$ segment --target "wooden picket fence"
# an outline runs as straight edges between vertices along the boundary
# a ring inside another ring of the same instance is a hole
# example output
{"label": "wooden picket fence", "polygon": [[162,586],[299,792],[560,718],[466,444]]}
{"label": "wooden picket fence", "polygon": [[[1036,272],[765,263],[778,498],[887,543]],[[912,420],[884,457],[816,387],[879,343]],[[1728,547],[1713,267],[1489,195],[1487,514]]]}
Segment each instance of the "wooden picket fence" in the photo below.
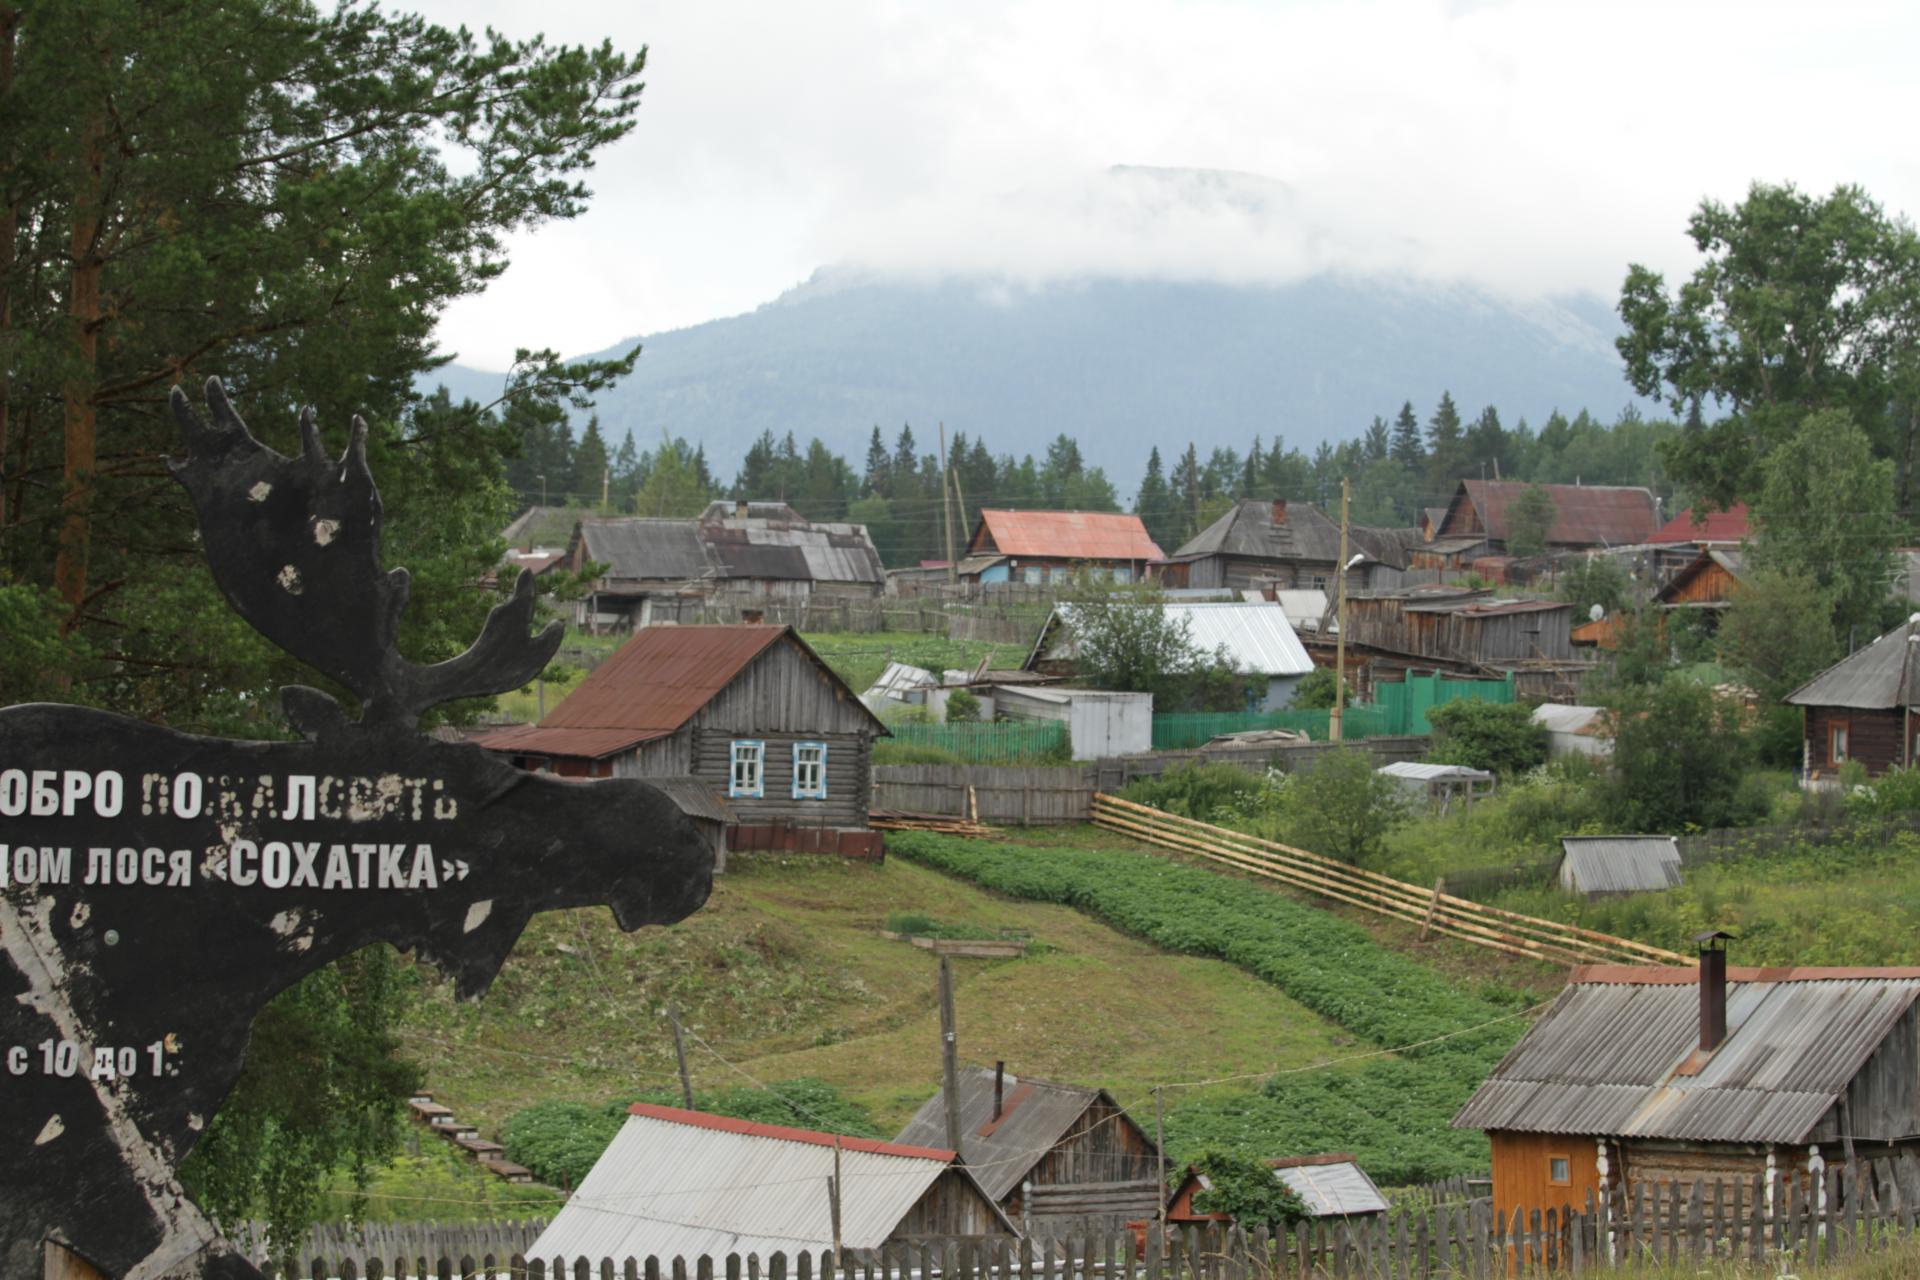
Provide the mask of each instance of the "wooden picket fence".
{"label": "wooden picket fence", "polygon": [[1047,1240],[982,1237],[931,1238],[843,1252],[837,1267],[830,1250],[693,1258],[529,1258],[519,1253],[454,1259],[409,1257],[313,1258],[288,1271],[267,1271],[281,1280],[776,1280],[1305,1280],[1327,1276],[1389,1280],[1500,1280],[1515,1276],[1603,1275],[1623,1265],[1699,1266],[1740,1263],[1796,1274],[1882,1252],[1920,1267],[1915,1163],[1910,1156],[1845,1170],[1831,1166],[1822,1178],[1784,1175],[1767,1188],[1760,1181],[1642,1184],[1598,1204],[1497,1215],[1489,1202],[1409,1207],[1369,1218],[1314,1220],[1283,1229],[1243,1229],[1211,1224]]}
{"label": "wooden picket fence", "polygon": [[1485,905],[1447,893],[1441,881],[1429,888],[1349,865],[1332,858],[1173,814],[1101,793],[1091,801],[1091,821],[1097,825],[1154,844],[1192,854],[1335,901],[1421,926],[1422,934],[1440,934],[1509,954],[1560,964],[1603,963],[1684,965],[1690,962],[1680,954],[1637,941]]}

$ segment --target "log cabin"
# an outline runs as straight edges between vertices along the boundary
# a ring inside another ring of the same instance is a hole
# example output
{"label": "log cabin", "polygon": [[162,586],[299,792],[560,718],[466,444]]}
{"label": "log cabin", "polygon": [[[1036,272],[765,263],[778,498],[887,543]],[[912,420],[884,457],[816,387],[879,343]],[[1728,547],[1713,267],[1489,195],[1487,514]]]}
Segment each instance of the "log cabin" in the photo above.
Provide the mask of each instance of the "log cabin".
{"label": "log cabin", "polygon": [[1920,1149],[1920,968],[1815,968],[1727,969],[1724,933],[1702,933],[1699,969],[1591,964],[1574,969],[1570,984],[1455,1116],[1454,1127],[1482,1129],[1491,1141],[1495,1213],[1577,1207],[1651,1184],[1815,1178],[1832,1162],[1879,1158]]}
{"label": "log cabin", "polygon": [[522,768],[581,778],[695,779],[723,798],[727,848],[793,849],[878,857],[883,837],[869,828],[872,742],[889,731],[827,664],[788,626],[658,626],[642,629],[583,679],[539,724],[509,727],[477,739],[479,746],[509,758]]}
{"label": "log cabin", "polygon": [[[963,1068],[957,1077],[961,1154],[995,1202],[1029,1235],[1047,1238],[1119,1230],[1127,1221],[1153,1217],[1162,1203],[1158,1146],[1105,1089],[1016,1077],[996,1069]],[[947,1100],[944,1089],[926,1101],[895,1141],[912,1145],[945,1144],[948,1140]]]}
{"label": "log cabin", "polygon": [[1872,777],[1895,767],[1912,767],[1920,744],[1920,718],[1912,713],[1919,699],[1915,677],[1920,671],[1920,613],[1906,623],[1842,660],[1788,695],[1785,702],[1803,708],[1803,785],[1814,790],[1838,785],[1840,769],[1850,761],[1858,761]]}

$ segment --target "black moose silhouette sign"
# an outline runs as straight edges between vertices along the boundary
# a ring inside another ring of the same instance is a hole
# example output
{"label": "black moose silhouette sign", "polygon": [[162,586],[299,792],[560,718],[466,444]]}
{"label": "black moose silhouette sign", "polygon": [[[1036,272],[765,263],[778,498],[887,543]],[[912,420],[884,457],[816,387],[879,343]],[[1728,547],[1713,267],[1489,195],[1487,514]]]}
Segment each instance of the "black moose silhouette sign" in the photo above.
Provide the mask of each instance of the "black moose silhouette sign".
{"label": "black moose silhouette sign", "polygon": [[465,997],[484,991],[534,911],[606,903],[623,929],[679,920],[703,905],[711,885],[712,855],[692,824],[663,792],[635,779],[576,784],[526,773],[468,746],[439,742],[416,732],[419,713],[440,701],[519,688],[547,665],[560,640],[558,623],[532,636],[533,584],[525,573],[465,655],[425,667],[401,658],[394,640],[409,595],[406,570],[380,568],[381,505],[366,463],[363,421],[339,458],[323,452],[311,413],[302,414],[300,456],[285,458],[251,436],[215,379],[206,385],[210,423],[173,392],[188,455],[171,466],[193,499],[214,580],[233,607],[273,642],[353,691],[363,708],[355,722],[330,695],[304,686],[284,689],[281,705],[305,742],[242,742],[190,736],[96,710],[41,704],[0,708],[0,1253],[0,1275],[40,1275],[45,1245],[56,1242],[115,1280],[168,1276],[258,1277],[184,1193],[173,1174],[239,1075],[254,1015],[278,992],[336,958],[376,941],[413,949],[448,973]]}

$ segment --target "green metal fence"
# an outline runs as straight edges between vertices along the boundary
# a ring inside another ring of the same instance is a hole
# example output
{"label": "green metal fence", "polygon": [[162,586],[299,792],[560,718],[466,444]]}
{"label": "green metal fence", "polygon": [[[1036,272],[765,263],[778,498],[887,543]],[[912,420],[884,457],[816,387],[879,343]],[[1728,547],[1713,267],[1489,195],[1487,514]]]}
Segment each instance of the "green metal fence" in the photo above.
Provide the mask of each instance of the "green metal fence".
{"label": "green metal fence", "polygon": [[893,737],[888,741],[907,746],[922,746],[943,750],[968,763],[989,764],[1020,764],[1051,757],[1064,757],[1069,749],[1067,725],[1060,721],[1022,721],[969,724],[898,724],[890,726]]}
{"label": "green metal fence", "polygon": [[[1343,739],[1377,736],[1424,735],[1431,732],[1426,713],[1435,706],[1467,697],[1501,704],[1514,702],[1514,683],[1512,675],[1501,681],[1452,679],[1436,675],[1410,677],[1403,683],[1375,685],[1376,703],[1347,705],[1343,711]],[[1152,743],[1155,750],[1180,750],[1200,746],[1221,734],[1279,729],[1305,733],[1318,742],[1329,739],[1329,709],[1285,709],[1271,712],[1166,714],[1153,717]]]}

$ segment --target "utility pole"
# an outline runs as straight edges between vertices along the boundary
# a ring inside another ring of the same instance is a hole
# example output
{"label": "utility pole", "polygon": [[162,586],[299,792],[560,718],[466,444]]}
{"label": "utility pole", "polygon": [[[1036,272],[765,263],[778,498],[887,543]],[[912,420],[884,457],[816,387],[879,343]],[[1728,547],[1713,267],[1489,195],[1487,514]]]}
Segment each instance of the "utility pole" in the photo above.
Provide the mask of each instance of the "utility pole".
{"label": "utility pole", "polygon": [[669,1003],[664,1011],[671,1022],[684,1107],[688,1110],[695,1110],[694,1099],[687,1062],[681,1024],[676,1006]]}
{"label": "utility pole", "polygon": [[609,506],[610,482],[610,469],[603,469],[603,481],[600,505],[603,510]]}
{"label": "utility pole", "polygon": [[1349,480],[1343,476],[1342,485],[1339,564],[1337,569],[1338,611],[1338,624],[1336,642],[1336,695],[1329,721],[1329,738],[1333,743],[1343,742],[1344,674],[1345,666],[1344,659],[1347,623],[1347,581],[1349,550]]}
{"label": "utility pole", "polygon": [[1163,1088],[1156,1084],[1154,1091],[1156,1114],[1156,1132],[1157,1176],[1159,1189],[1158,1200],[1158,1216],[1163,1233],[1165,1228],[1167,1207],[1166,1162],[1164,1143],[1164,1119]]}
{"label": "utility pole", "polygon": [[947,1136],[950,1149],[959,1154],[961,1148],[961,1129],[957,1074],[957,1040],[951,962],[950,957],[942,955],[939,960],[939,1002],[941,1025],[943,1075]]}
{"label": "utility pole", "polygon": [[833,1246],[833,1261],[834,1271],[837,1276],[841,1269],[842,1237],[842,1168],[840,1135],[836,1134],[833,1151],[833,1173],[829,1181],[830,1209]]}
{"label": "utility pole", "polygon": [[957,566],[955,562],[948,468],[944,432],[944,422],[938,424],[945,547],[947,566],[947,577],[950,584],[957,580]]}

